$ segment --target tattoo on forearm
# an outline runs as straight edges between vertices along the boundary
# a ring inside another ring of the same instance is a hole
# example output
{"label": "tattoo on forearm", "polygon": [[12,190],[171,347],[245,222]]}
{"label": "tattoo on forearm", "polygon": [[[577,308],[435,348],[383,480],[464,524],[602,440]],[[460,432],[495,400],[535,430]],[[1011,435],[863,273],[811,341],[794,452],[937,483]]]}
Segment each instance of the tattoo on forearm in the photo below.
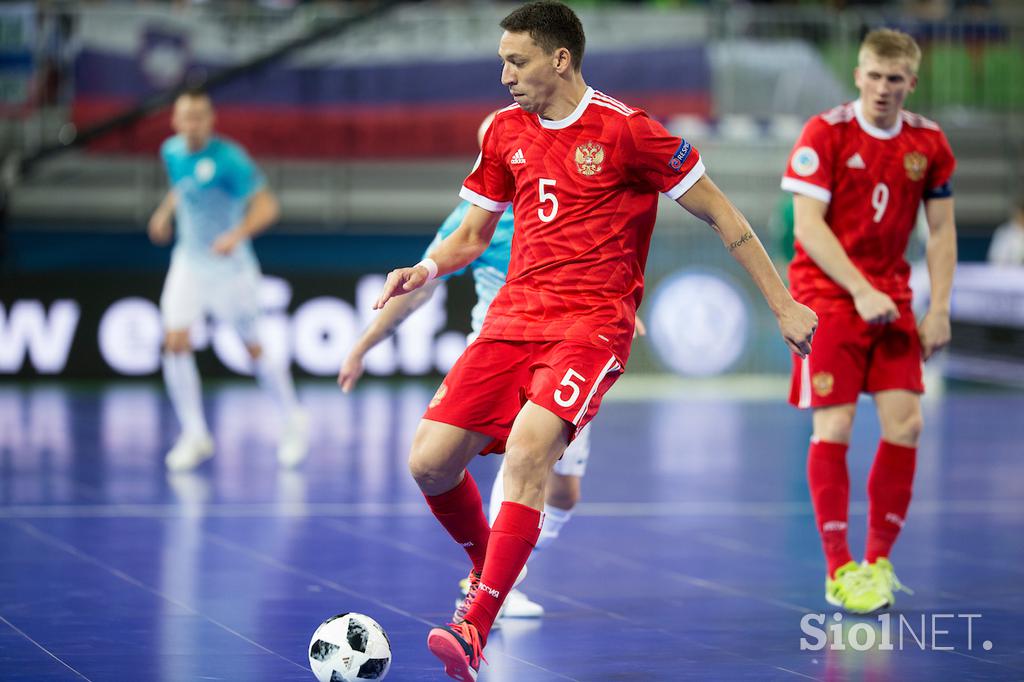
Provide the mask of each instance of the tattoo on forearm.
{"label": "tattoo on forearm", "polygon": [[729,244],[728,249],[729,253],[733,251],[740,246],[754,238],[753,232],[749,230],[744,234],[737,240]]}

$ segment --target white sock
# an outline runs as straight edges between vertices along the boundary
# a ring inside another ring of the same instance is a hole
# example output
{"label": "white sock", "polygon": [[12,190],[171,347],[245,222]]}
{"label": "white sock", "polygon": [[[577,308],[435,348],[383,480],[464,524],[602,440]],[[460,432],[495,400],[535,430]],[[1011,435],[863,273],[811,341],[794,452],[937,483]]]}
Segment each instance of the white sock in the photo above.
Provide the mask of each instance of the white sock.
{"label": "white sock", "polygon": [[540,535],[535,546],[535,550],[540,550],[546,547],[558,537],[562,528],[572,517],[573,513],[572,509],[567,510],[545,504],[544,511],[544,518]]}
{"label": "white sock", "polygon": [[276,363],[269,360],[266,355],[262,355],[255,361],[257,378],[261,387],[271,395],[285,414],[289,415],[298,408],[298,404],[292,378],[288,367],[283,363]]}
{"label": "white sock", "polygon": [[183,431],[187,433],[208,434],[208,429],[202,408],[200,379],[192,352],[176,353],[165,352],[162,358],[163,374],[169,396]]}

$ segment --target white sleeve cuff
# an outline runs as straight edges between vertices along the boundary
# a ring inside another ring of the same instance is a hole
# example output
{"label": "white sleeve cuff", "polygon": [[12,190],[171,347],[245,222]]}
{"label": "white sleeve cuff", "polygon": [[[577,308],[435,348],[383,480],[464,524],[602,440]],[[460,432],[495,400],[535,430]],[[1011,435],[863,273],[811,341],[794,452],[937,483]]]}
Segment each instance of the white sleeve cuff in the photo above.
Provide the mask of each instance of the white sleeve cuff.
{"label": "white sleeve cuff", "polygon": [[479,194],[463,186],[459,194],[460,198],[488,211],[498,213],[504,212],[512,202],[508,201],[504,202],[495,201]]}
{"label": "white sleeve cuff", "polygon": [[827,204],[830,203],[831,195],[830,191],[817,185],[801,180],[789,177],[783,177],[781,184],[781,188],[792,193],[806,196],[823,202]]}
{"label": "white sleeve cuff", "polygon": [[683,178],[683,179],[669,190],[663,193],[665,196],[674,201],[680,197],[694,185],[707,172],[701,159],[698,159],[694,166]]}

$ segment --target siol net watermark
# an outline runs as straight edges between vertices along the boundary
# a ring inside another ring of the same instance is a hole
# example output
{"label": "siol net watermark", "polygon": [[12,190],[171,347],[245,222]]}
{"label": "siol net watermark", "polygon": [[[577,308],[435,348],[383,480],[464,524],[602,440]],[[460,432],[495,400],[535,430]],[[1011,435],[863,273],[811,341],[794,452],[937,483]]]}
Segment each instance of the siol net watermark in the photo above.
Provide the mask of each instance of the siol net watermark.
{"label": "siol net watermark", "polygon": [[993,649],[993,643],[987,639],[980,641],[976,631],[981,624],[982,614],[972,613],[936,613],[911,615],[883,613],[871,620],[858,619],[854,622],[845,621],[842,613],[837,612],[828,617],[823,613],[810,613],[803,616],[800,622],[801,631],[800,650],[820,651],[826,649],[839,651],[849,649],[857,651],[877,650],[882,651],[900,651],[907,649],[939,651],[974,650],[979,646],[986,651]]}

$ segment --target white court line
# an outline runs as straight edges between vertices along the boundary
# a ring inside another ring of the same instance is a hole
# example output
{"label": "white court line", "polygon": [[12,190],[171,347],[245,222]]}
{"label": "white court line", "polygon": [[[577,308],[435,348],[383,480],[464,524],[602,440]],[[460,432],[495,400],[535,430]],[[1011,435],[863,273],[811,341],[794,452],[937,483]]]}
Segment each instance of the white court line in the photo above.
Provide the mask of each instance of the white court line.
{"label": "white court line", "polygon": [[0,620],[18,634],[30,642],[56,661],[82,679],[89,681],[90,679],[57,656],[1,615]]}
{"label": "white court line", "polygon": [[93,556],[88,554],[61,540],[24,522],[11,521],[12,524],[39,541],[61,550],[80,560],[98,567],[107,571],[119,579],[160,598],[186,611],[203,619],[259,649],[305,671],[308,666],[299,664],[267,648],[223,623],[168,595],[143,583],[135,578]]}
{"label": "white court line", "polygon": [[790,375],[739,375],[711,378],[685,378],[672,375],[631,374],[627,371],[606,394],[604,400],[611,402],[649,402],[653,400],[737,400],[770,401],[778,404],[781,397],[789,394]]}
{"label": "white court line", "polygon": [[[177,503],[157,504],[130,504],[12,505],[0,506],[0,519],[89,518],[182,518],[187,517],[254,518],[356,517],[361,518],[376,517],[385,518],[430,516],[426,506],[419,502],[397,503],[304,503],[208,504],[183,506]],[[581,502],[575,509],[575,516],[632,518],[637,517],[775,517],[814,516],[810,502],[744,502],[718,501],[642,502]],[[947,501],[915,500],[911,509],[915,516],[936,516],[982,514],[1015,516],[1024,521],[1024,508],[1018,500],[967,499]],[[866,515],[867,502],[853,502],[850,506],[850,516]]]}
{"label": "white court line", "polygon": [[[371,602],[384,609],[408,618],[432,628],[436,624],[390,603],[370,596],[364,592],[349,589],[336,582],[279,560],[211,532],[201,531],[208,540],[225,548],[239,552],[265,564],[303,578],[347,595]],[[530,667],[572,682],[583,682],[572,677],[548,669],[526,660],[514,656],[505,651],[499,650],[502,656]],[[451,564],[447,561],[442,563]]]}

